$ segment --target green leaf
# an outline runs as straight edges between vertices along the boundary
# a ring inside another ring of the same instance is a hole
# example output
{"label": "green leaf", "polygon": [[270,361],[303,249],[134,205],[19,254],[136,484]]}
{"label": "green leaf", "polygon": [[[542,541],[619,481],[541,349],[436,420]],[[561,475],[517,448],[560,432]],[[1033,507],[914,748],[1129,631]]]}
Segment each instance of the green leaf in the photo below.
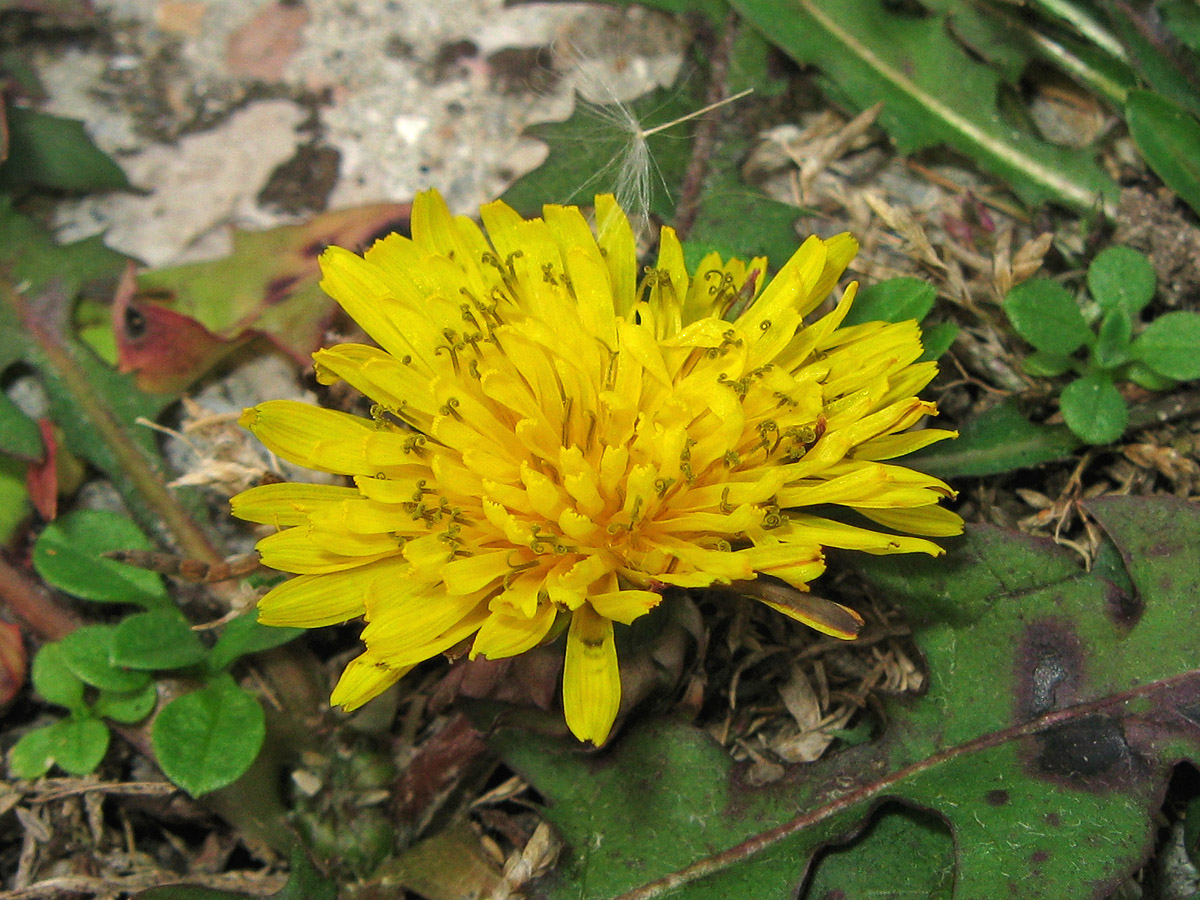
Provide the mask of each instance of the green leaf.
{"label": "green leaf", "polygon": [[54,736],[50,729],[54,726],[44,726],[25,733],[8,752],[8,764],[11,775],[16,778],[27,779],[37,778],[47,773],[54,763],[53,748]]}
{"label": "green leaf", "polygon": [[918,278],[898,277],[868,285],[859,292],[843,323],[848,326],[873,321],[900,322],[913,319],[921,322],[931,309],[936,298],[936,288],[931,284]]}
{"label": "green leaf", "polygon": [[1094,209],[1098,201],[1116,202],[1117,188],[1088,152],[1060,148],[1012,128],[997,109],[999,77],[993,69],[973,58],[951,35],[952,27],[944,15],[904,15],[879,0],[840,0],[836,3],[802,0],[784,6],[777,0],[733,0],[731,5],[770,40],[798,62],[819,66],[838,98],[844,98],[856,111],[884,102],[879,121],[903,154],[946,143],[1005,180],[1029,203],[1055,201],[1082,210]]}
{"label": "green leaf", "polygon": [[104,723],[92,717],[71,717],[49,726],[49,749],[55,763],[70,775],[83,776],[92,773],[103,759],[108,749],[110,734]]}
{"label": "green leaf", "polygon": [[941,478],[989,475],[1012,471],[1067,457],[1080,445],[1078,440],[1066,427],[1039,425],[1030,422],[1020,413],[1017,403],[1010,399],[998,404],[962,426],[958,440],[938,444],[906,457],[906,465]]}
{"label": "green leaf", "polygon": [[208,657],[207,664],[210,671],[216,672],[226,668],[238,658],[282,645],[303,633],[304,629],[261,625],[255,610],[228,621]]}
{"label": "green leaf", "polygon": [[101,691],[96,701],[92,706],[92,712],[96,717],[111,719],[120,723],[131,724],[142,721],[154,708],[157,698],[157,689],[155,683],[149,683],[143,689],[126,692]]}
{"label": "green leaf", "polygon": [[0,546],[9,546],[30,514],[32,508],[26,482],[26,465],[10,457],[0,455]]}
{"label": "green leaf", "polygon": [[140,670],[179,669],[194,665],[202,661],[206,654],[206,649],[178,610],[163,609],[128,616],[116,626],[113,639],[113,662],[118,665]]}
{"label": "green leaf", "polygon": [[1064,420],[1073,433],[1087,443],[1097,445],[1111,443],[1119,438],[1128,424],[1128,408],[1122,396],[1115,386],[1111,375],[1107,373],[1091,373],[1071,382],[1062,392],[1060,403]]}
{"label": "green leaf", "polygon": [[1092,298],[1105,310],[1124,309],[1130,317],[1136,317],[1153,298],[1156,290],[1156,276],[1152,265],[1144,255],[1129,247],[1113,246],[1101,251],[1088,267],[1087,282]]}
{"label": "green leaf", "polygon": [[76,597],[97,602],[130,603],[149,608],[161,607],[167,600],[167,593],[158,574],[102,557],[106,551],[132,549],[150,549],[152,545],[135,525],[125,517],[108,511],[83,509],[67,514],[47,526],[35,542],[32,561],[39,575],[48,583]]}
{"label": "green leaf", "polygon": [[919,897],[923,900],[952,900],[954,878],[954,847],[948,828],[932,815],[890,804],[877,813],[862,834],[855,836],[850,844],[833,848],[821,857],[803,895],[808,898],[837,898],[841,900],[880,900],[886,898]]}
{"label": "green leaf", "polygon": [[912,884],[905,856],[916,852],[911,841],[880,842],[845,863],[883,871],[865,883],[880,896],[906,897],[944,890],[952,869],[954,897],[1020,897],[1033,900],[1112,895],[1143,863],[1158,828],[1163,790],[1180,760],[1200,761],[1200,731],[1191,715],[1200,686],[1196,657],[1200,620],[1180,613],[1200,590],[1200,567],[1179,564],[1200,546],[1200,508],[1179,499],[1111,497],[1085,507],[1112,540],[1128,578],[1085,573],[1069,551],[1046,540],[973,525],[942,560],[913,556],[866,557],[862,567],[881,593],[900,599],[930,673],[924,697],[881,698],[886,727],[880,738],[791,770],[768,787],[753,788],[709,734],[676,721],[650,721],[625,732],[603,754],[582,754],[568,742],[501,727],[488,737],[492,746],[546,801],[545,813],[567,845],[556,871],[539,886],[542,897],[600,900],[628,891],[683,900],[798,897],[815,852],[858,831],[883,803],[902,804],[943,821],[951,834],[952,868],[933,843],[916,845],[934,869]]}
{"label": "green leaf", "polygon": [[50,643],[42,646],[35,655],[31,668],[31,679],[34,688],[41,697],[51,703],[76,711],[84,707],[84,682],[75,674],[67,663],[59,643]]}
{"label": "green leaf", "polygon": [[143,672],[116,667],[112,661],[114,627],[105,625],[87,625],[76,630],[58,642],[63,661],[67,668],[85,683],[101,689],[123,692],[143,689],[150,681],[150,676]]}
{"label": "green leaf", "polygon": [[1059,284],[1047,279],[1035,278],[1024,282],[1011,289],[1003,301],[1003,309],[1018,334],[1040,351],[1061,355],[1069,355],[1081,347],[1090,338],[1091,333],[1074,297]]}
{"label": "green leaf", "polygon": [[1056,377],[1070,371],[1074,365],[1074,360],[1068,355],[1036,351],[1022,359],[1021,364],[1023,371],[1034,377]]}
{"label": "green leaf", "polygon": [[180,697],[164,707],[155,720],[152,732],[152,741],[157,760],[167,777],[193,796],[199,796],[233,783],[247,770],[257,756],[265,735],[265,717],[261,706],[253,696],[245,692],[227,675],[220,675],[204,688]]}
{"label": "green leaf", "polygon": [[96,147],[87,135],[81,122],[9,105],[6,111],[9,134],[9,157],[0,167],[0,190],[33,187],[70,192],[86,192],[96,190],[122,190],[130,187],[122,170],[105,154]]}
{"label": "green leaf", "polygon": [[1168,47],[1163,36],[1149,34],[1150,29],[1161,30],[1161,23],[1156,14],[1153,26],[1147,15],[1121,3],[1101,4],[1113,31],[1125,48],[1127,59],[1144,81],[1159,95],[1190,109],[1193,114],[1200,114],[1200,99],[1197,95],[1195,80],[1195,60],[1183,61],[1187,54]]}
{"label": "green leaf", "polygon": [[4,392],[0,390],[0,453],[29,462],[41,461],[45,452],[38,424],[28,417]]}
{"label": "green leaf", "polygon": [[1195,53],[1200,53],[1200,8],[1191,0],[1165,0],[1156,5],[1171,32],[1183,43]]}
{"label": "green leaf", "polygon": [[1150,168],[1195,211],[1200,215],[1200,122],[1181,106],[1159,95],[1146,91],[1131,91],[1126,102],[1126,122],[1131,135]]}
{"label": "green leaf", "polygon": [[918,361],[938,360],[946,353],[952,345],[959,331],[958,325],[953,322],[941,322],[923,329],[922,336],[923,352]]}
{"label": "green leaf", "polygon": [[1132,355],[1159,374],[1181,381],[1200,378],[1200,314],[1188,311],[1177,311],[1164,314],[1150,323],[1134,341],[1131,348]]}
{"label": "green leaf", "polygon": [[1129,311],[1121,307],[1115,307],[1108,310],[1102,318],[1096,343],[1092,346],[1092,358],[1099,367],[1111,371],[1129,361],[1133,326]]}
{"label": "green leaf", "polygon": [[71,717],[26,733],[9,752],[9,767],[12,774],[19,778],[36,778],[46,774],[55,763],[70,775],[81,776],[90,774],[99,765],[107,751],[109,740],[109,729],[99,720],[89,717]]}
{"label": "green leaf", "polygon": [[[795,223],[803,211],[793,206],[773,200],[758,190],[743,183],[737,175],[737,160],[746,150],[745,142],[727,141],[718,148],[712,160],[712,173],[702,191],[699,211],[690,233],[690,244],[717,250],[723,258],[736,257],[747,259],[765,255],[776,267],[784,264],[795,252],[798,244]],[[755,221],[755,228],[746,228],[746,221]]]}
{"label": "green leaf", "polygon": [[1178,385],[1178,381],[1156,373],[1142,362],[1136,360],[1123,370],[1123,375],[1129,380],[1150,391],[1164,391],[1172,389]]}

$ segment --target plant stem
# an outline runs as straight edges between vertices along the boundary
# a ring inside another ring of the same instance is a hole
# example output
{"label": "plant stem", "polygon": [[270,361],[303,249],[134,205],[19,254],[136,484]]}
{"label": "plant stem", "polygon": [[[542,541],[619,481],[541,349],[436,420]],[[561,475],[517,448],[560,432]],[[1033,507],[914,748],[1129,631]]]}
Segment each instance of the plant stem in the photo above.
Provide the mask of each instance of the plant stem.
{"label": "plant stem", "polygon": [[45,640],[50,641],[61,639],[76,629],[80,623],[30,578],[0,558],[0,601],[31,630]]}
{"label": "plant stem", "polygon": [[46,288],[43,294],[31,302],[6,281],[0,278],[0,292],[16,311],[21,323],[36,345],[36,349],[64,389],[71,395],[74,411],[87,420],[99,440],[109,447],[129,484],[143,504],[157,515],[180,549],[187,556],[211,562],[220,560],[220,554],[167,487],[144,454],[128,435],[104,397],[93,385],[62,333],[69,301],[57,287]]}

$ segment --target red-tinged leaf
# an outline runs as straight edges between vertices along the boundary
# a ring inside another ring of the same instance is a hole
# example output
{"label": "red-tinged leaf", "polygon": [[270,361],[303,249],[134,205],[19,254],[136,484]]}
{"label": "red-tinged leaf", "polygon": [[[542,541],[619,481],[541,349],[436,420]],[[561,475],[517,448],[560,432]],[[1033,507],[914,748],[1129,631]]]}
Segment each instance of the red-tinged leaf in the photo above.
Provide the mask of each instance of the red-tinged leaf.
{"label": "red-tinged leaf", "polygon": [[332,244],[361,250],[375,237],[392,230],[407,230],[409,204],[382,204],[319,215],[307,224],[256,232],[236,232],[233,253],[222,259],[144,272],[138,277],[137,291],[113,312],[122,369],[139,371],[139,383],[157,390],[186,387],[243,340],[262,335],[303,364],[319,345],[337,306],[320,288],[319,253]]}
{"label": "red-tinged leaf", "polygon": [[12,701],[25,682],[28,670],[28,658],[21,630],[17,625],[6,622],[0,622],[0,710],[5,709]]}
{"label": "red-tinged leaf", "polygon": [[222,340],[194,319],[161,305],[136,297],[119,299],[113,307],[113,326],[118,356],[118,368],[123,373],[134,373],[140,390],[158,393],[176,393],[184,389],[243,342],[236,340]]}
{"label": "red-tinged leaf", "polygon": [[49,419],[41,418],[38,422],[44,449],[43,459],[28,466],[26,472],[26,485],[31,500],[38,513],[47,521],[53,521],[57,515],[57,500],[59,491],[58,476],[58,447],[53,424]]}

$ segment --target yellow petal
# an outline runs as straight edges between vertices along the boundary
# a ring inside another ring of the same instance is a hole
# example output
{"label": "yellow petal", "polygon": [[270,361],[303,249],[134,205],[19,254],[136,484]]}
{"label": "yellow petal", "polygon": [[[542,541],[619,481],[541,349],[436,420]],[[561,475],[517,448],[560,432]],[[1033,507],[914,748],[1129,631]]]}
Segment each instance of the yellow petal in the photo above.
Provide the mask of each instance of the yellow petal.
{"label": "yellow petal", "polygon": [[581,741],[590,741],[599,747],[607,740],[620,705],[621,689],[612,622],[597,613],[585,604],[572,613],[567,639],[563,678],[563,698],[566,721],[573,734]]}
{"label": "yellow petal", "polygon": [[[430,644],[464,620],[473,620],[475,628],[487,613],[486,593],[481,591],[463,596],[448,594],[443,585],[431,585],[410,581],[377,581],[372,583],[365,599],[367,624],[363,631],[363,640],[383,658],[404,663],[415,662],[441,652],[444,647],[428,651]],[[476,612],[482,608],[483,616],[475,617]]]}
{"label": "yellow petal", "polygon": [[407,462],[423,436],[378,429],[373,422],[348,414],[289,400],[271,400],[245,410],[238,421],[272,451],[290,462],[320,471],[350,475],[371,475],[389,473]]}
{"label": "yellow petal", "polygon": [[531,649],[541,643],[554,623],[558,611],[552,604],[546,603],[537,608],[533,617],[516,616],[501,612],[493,612],[485,619],[476,636],[470,654],[471,659],[481,655],[489,659],[498,659],[513,656]]}
{"label": "yellow petal", "polygon": [[482,553],[456,559],[446,564],[442,571],[442,577],[448,591],[454,594],[468,594],[482,589],[492,584],[507,574],[509,570],[506,561],[511,554],[511,547],[500,550]]}
{"label": "yellow petal", "polygon": [[[263,538],[256,546],[262,557],[263,565],[286,572],[301,574],[317,574],[337,572],[353,568],[391,556],[399,556],[400,550],[398,542],[393,539],[385,540],[371,546],[354,548],[361,552],[344,553],[331,550],[326,542],[316,538],[307,526],[296,526]],[[347,544],[343,544],[341,549],[346,549]]]}
{"label": "yellow petal", "polygon": [[330,697],[330,705],[341,706],[348,712],[353,711],[380,694],[406,674],[413,666],[394,666],[381,659],[368,650],[350,662],[342,674]]}
{"label": "yellow petal", "polygon": [[590,595],[587,601],[600,616],[628,625],[658,605],[662,598],[660,593],[646,590],[629,589]]}
{"label": "yellow petal", "polygon": [[628,317],[633,307],[636,289],[637,267],[635,239],[627,217],[612,195],[600,195],[595,198],[597,233],[597,242],[602,252],[610,273],[613,292],[614,309],[617,316]]}
{"label": "yellow petal", "polygon": [[943,537],[959,535],[963,532],[964,524],[960,516],[952,511],[936,505],[928,505],[916,508],[882,509],[857,508],[858,512],[865,517],[885,527],[913,534],[935,537]]}
{"label": "yellow petal", "polygon": [[435,401],[430,384],[431,374],[413,362],[405,364],[400,359],[377,348],[356,344],[342,344],[316,351],[313,356],[318,381],[323,384],[330,384],[337,380],[342,380],[410,423],[422,429],[426,428],[441,404]]}
{"label": "yellow petal", "polygon": [[301,575],[277,585],[258,601],[259,621],[266,625],[304,627],[308,628],[344,622],[363,614],[365,610],[365,597],[372,582],[379,578],[402,578],[407,566],[403,560],[383,560],[379,562],[328,575]]}
{"label": "yellow petal", "polygon": [[925,428],[917,431],[886,435],[868,440],[853,448],[849,456],[855,459],[872,460],[886,460],[909,454],[940,441],[959,437],[957,431],[931,428]]}
{"label": "yellow petal", "polygon": [[940,556],[945,552],[941,547],[923,539],[901,535],[886,534],[802,513],[788,513],[789,526],[794,533],[802,533],[824,546],[863,551],[875,555],[886,555],[898,553],[922,552],[932,556]]}
{"label": "yellow petal", "polygon": [[283,528],[306,523],[308,514],[319,506],[339,503],[357,497],[357,490],[341,486],[300,483],[277,483],[250,488],[231,498],[230,502],[232,515],[242,519]]}
{"label": "yellow petal", "polygon": [[[351,251],[331,245],[318,258],[322,274],[321,288],[338,302],[341,307],[361,326],[366,333],[388,352],[399,358],[409,355],[418,357],[423,349],[415,346],[403,332],[400,325],[409,311],[406,304],[395,297],[399,286],[388,280],[379,268]],[[416,297],[404,298],[415,302]]]}

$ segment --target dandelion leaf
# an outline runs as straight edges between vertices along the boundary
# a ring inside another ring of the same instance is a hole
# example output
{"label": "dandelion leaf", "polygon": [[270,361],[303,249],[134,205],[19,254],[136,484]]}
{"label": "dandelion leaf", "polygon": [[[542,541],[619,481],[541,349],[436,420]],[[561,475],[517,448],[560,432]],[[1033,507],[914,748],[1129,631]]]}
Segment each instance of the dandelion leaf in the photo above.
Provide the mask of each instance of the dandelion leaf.
{"label": "dandelion leaf", "polygon": [[[692,114],[706,104],[696,91],[680,87],[656,90],[627,105],[596,106],[578,100],[574,114],[566,122],[536,125],[526,134],[546,142],[549,152],[545,163],[513,184],[502,198],[524,215],[537,215],[546,203],[591,205],[596,194],[614,193],[631,217],[649,215],[668,225],[675,222],[685,174],[693,154],[696,120],[689,120],[639,140],[635,134]],[[737,107],[708,114],[732,116],[735,122],[721,128],[707,165],[708,176],[700,194],[699,206],[693,227],[687,235],[689,264],[699,259],[707,250],[716,250],[726,257],[766,255],[779,266],[794,252],[800,240],[794,224],[804,211],[771,199],[739,178],[738,169],[749,148],[749,138],[736,122]],[[756,71],[745,62],[743,72],[749,77]]]}
{"label": "dandelion leaf", "polygon": [[772,42],[799,63],[816,65],[823,72],[823,84],[832,97],[858,111],[883,100],[879,121],[901,153],[910,153],[942,143],[974,160],[985,169],[1005,180],[1028,203],[1054,202],[1084,211],[1115,202],[1116,187],[1087,151],[1056,146],[1021,130],[1004,118],[997,104],[1001,73],[968,53],[954,38],[945,14],[917,15],[878,0],[841,0],[837,3],[822,3],[817,0],[732,0],[732,6]]}
{"label": "dandelion leaf", "polygon": [[[1146,860],[1169,778],[1176,763],[1200,761],[1200,677],[1194,648],[1200,645],[1200,617],[1193,600],[1200,588],[1200,509],[1176,499],[1111,497],[1087,504],[1109,541],[1090,575],[1053,543],[989,527],[972,527],[943,559],[879,558],[862,565],[873,582],[905,605],[930,674],[925,696],[886,699],[886,724],[878,738],[786,772],[779,782],[755,788],[706,733],[680,722],[652,720],[619,737],[607,751],[589,756],[572,746],[509,731],[496,732],[493,745],[546,799],[546,813],[567,841],[562,863],[531,896],[606,898],[673,880],[672,898],[824,896],[820,885],[836,884],[846,898],[913,895],[963,898],[1108,896]],[[839,867],[863,877],[835,879]]]}

